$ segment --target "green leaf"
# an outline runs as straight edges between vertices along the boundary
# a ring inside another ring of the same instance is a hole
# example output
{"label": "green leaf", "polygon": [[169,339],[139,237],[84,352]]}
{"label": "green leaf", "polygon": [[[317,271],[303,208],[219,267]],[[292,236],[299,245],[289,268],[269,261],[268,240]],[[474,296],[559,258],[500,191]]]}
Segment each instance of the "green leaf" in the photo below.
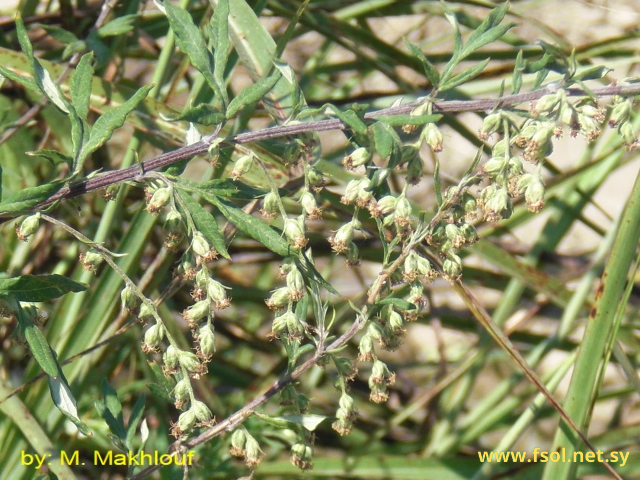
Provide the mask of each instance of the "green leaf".
{"label": "green leaf", "polygon": [[143,416],[145,407],[145,402],[146,400],[144,395],[141,395],[136,402],[133,408],[129,417],[127,429],[126,442],[127,446],[130,450],[134,442],[133,442],[137,428]]}
{"label": "green leaf", "polygon": [[214,47],[214,79],[219,89],[223,96],[222,100],[226,103],[228,102],[226,87],[224,80],[224,73],[228,60],[230,48],[228,19],[229,15],[229,0],[219,0],[211,20],[211,28]]}
{"label": "green leaf", "polygon": [[18,213],[32,209],[33,207],[46,200],[63,187],[64,182],[57,180],[46,184],[28,188],[20,191],[4,199],[0,204],[0,214]]}
{"label": "green leaf", "polygon": [[58,409],[74,423],[80,431],[82,433],[87,436],[91,436],[92,433],[88,426],[82,422],[78,416],[77,403],[74,397],[66,379],[61,370],[58,376],[48,376],[48,382],[52,400]]}
{"label": "green leaf", "polygon": [[25,339],[34,358],[38,364],[46,374],[54,377],[58,375],[60,370],[56,359],[51,348],[48,343],[44,335],[37,326],[32,323],[24,314],[21,308],[18,312],[18,318],[20,323],[21,331]]}
{"label": "green leaf", "polygon": [[232,118],[239,110],[246,106],[257,102],[260,100],[271,90],[281,77],[280,71],[277,71],[268,77],[261,79],[254,84],[242,90],[236,97],[232,99],[227,108],[226,115],[228,119]]}
{"label": "green leaf", "polygon": [[526,63],[523,56],[523,51],[519,50],[516,58],[512,82],[512,94],[516,94],[519,93],[522,86],[522,74],[524,70]]}
{"label": "green leaf", "polygon": [[417,306],[403,299],[399,298],[392,297],[388,297],[376,302],[376,306],[391,305],[400,310],[415,310]]}
{"label": "green leaf", "polygon": [[379,121],[395,127],[407,125],[424,125],[427,123],[433,123],[438,121],[442,118],[442,114],[434,114],[430,115],[426,114],[421,115],[401,114],[396,115],[376,115],[375,119]]}
{"label": "green leaf", "polygon": [[293,250],[286,240],[276,231],[265,222],[258,218],[246,213],[241,209],[211,194],[204,194],[203,197],[218,208],[223,215],[240,230],[254,239],[278,255],[285,256],[292,254]]}
{"label": "green leaf", "polygon": [[79,156],[79,165],[93,152],[109,140],[114,130],[115,130],[123,125],[127,117],[135,108],[148,94],[154,85],[146,85],[140,89],[123,104],[107,111],[95,122],[88,140],[83,146]]}
{"label": "green leaf", "polygon": [[190,215],[198,231],[203,234],[206,239],[210,242],[217,252],[227,259],[231,259],[226,247],[224,235],[222,234],[214,217],[208,212],[195,200],[187,193],[177,189],[178,194],[182,200]]}
{"label": "green leaf", "polygon": [[305,266],[311,273],[315,281],[329,292],[337,296],[340,296],[339,292],[328,282],[324,278],[316,268],[314,264],[310,261],[305,252],[302,252],[302,255],[305,261]]}
{"label": "green leaf", "polygon": [[605,66],[592,66],[572,76],[570,80],[575,81],[580,81],[593,80],[602,78],[610,72],[613,71]]}
{"label": "green leaf", "polygon": [[490,59],[486,59],[479,63],[455,76],[449,80],[447,80],[441,85],[440,89],[445,90],[453,88],[468,81],[473,78],[480,74],[489,62]]}
{"label": "green leaf", "polygon": [[30,77],[28,77],[18,74],[11,70],[1,65],[0,66],[0,74],[5,77],[14,82],[18,83],[27,89],[33,92],[41,93],[35,81]]}
{"label": "green leaf", "polygon": [[134,29],[134,24],[139,15],[135,14],[128,14],[114,19],[98,29],[97,33],[98,37],[103,38],[111,36],[120,36]]}
{"label": "green leaf", "polygon": [[503,36],[508,30],[516,26],[515,22],[503,25],[499,25],[504,18],[510,6],[509,2],[505,2],[502,6],[496,8],[491,11],[480,25],[471,33],[463,50],[460,59],[477,50],[483,46],[495,41]]}
{"label": "green leaf", "polygon": [[408,40],[404,37],[404,42],[407,47],[415,58],[417,58],[422,64],[426,75],[433,88],[437,89],[439,87],[440,77],[439,73],[432,63],[428,60],[423,52],[419,47]]}
{"label": "green leaf", "polygon": [[109,384],[107,380],[103,378],[101,385],[101,389],[104,400],[97,400],[95,404],[100,413],[101,417],[105,420],[110,430],[120,441],[123,445],[126,444],[127,432],[124,423],[121,404],[118,398],[116,390]]}
{"label": "green leaf", "polygon": [[[210,193],[218,197],[222,197],[249,200],[252,200],[266,195],[270,189],[260,189],[245,183],[239,180],[234,180],[230,178],[219,179],[215,179],[204,182],[196,182],[180,177],[178,179],[179,187],[183,190],[201,195],[204,193]],[[288,193],[281,188],[280,196],[284,196]]]}
{"label": "green leaf", "polygon": [[299,425],[306,429],[306,430],[313,431],[318,427],[318,425],[329,417],[313,414],[300,414],[298,415],[285,415],[277,417],[270,417],[276,421],[281,420]]}
{"label": "green leaf", "polygon": [[370,126],[373,136],[373,140],[375,149],[382,158],[386,158],[390,156],[394,149],[398,150],[402,144],[398,135],[392,127],[386,123],[377,121]]}
{"label": "green leaf", "polygon": [[170,25],[175,34],[178,47],[188,56],[192,64],[203,76],[208,84],[220,99],[222,95],[214,78],[212,68],[212,60],[203,35],[197,26],[195,25],[191,16],[186,10],[173,5],[168,1],[163,3],[166,15]]}
{"label": "green leaf", "polygon": [[62,43],[67,44],[78,42],[79,40],[72,32],[56,26],[41,24],[40,27],[44,29],[48,33],[56,40]]}
{"label": "green leaf", "polygon": [[218,109],[209,104],[200,104],[195,107],[187,108],[180,114],[174,117],[169,117],[170,120],[177,121],[187,121],[203,125],[212,125],[219,124],[225,120],[226,118],[225,114]]}
{"label": "green leaf", "polygon": [[74,73],[70,80],[69,88],[71,97],[71,101],[78,116],[85,122],[89,111],[92,79],[94,72],[92,64],[94,58],[93,51],[83,55],[77,66]]}
{"label": "green leaf", "polygon": [[71,167],[73,166],[73,159],[70,157],[60,152],[53,150],[46,149],[44,150],[29,152],[25,152],[26,155],[36,157],[41,157],[46,159],[54,165],[65,163]]}
{"label": "green leaf", "polygon": [[50,275],[24,275],[17,277],[0,279],[0,295],[9,295],[15,297],[17,301],[42,302],[57,298],[70,292],[79,292],[87,290],[87,285],[76,282],[66,277],[56,274]]}

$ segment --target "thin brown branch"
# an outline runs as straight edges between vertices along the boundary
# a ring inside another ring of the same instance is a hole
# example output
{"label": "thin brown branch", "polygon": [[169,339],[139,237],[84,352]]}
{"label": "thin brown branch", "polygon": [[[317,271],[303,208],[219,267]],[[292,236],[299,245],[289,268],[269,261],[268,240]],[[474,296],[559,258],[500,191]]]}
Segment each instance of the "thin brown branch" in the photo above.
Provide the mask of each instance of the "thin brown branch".
{"label": "thin brown branch", "polygon": [[[209,136],[196,143],[165,153],[134,166],[125,169],[104,173],[63,188],[50,198],[35,207],[35,210],[42,209],[58,201],[71,198],[121,182],[134,180],[142,173],[168,166],[207,152],[214,137]],[[508,107],[534,101],[550,92],[549,88],[535,91],[506,96],[499,99],[457,100],[453,101],[441,100],[434,102],[434,112],[445,113],[476,112],[489,111],[499,107]],[[242,133],[227,139],[227,142],[240,144],[304,133],[334,130],[343,130],[348,127],[338,119],[322,120],[270,127],[252,132]],[[592,90],[592,94],[597,98],[615,95],[629,96],[640,94],[640,84],[623,86],[610,86]],[[374,120],[377,116],[406,114],[410,113],[419,101],[407,104],[383,109],[365,114],[365,119]],[[584,96],[588,93],[578,88],[568,88],[567,96]]]}

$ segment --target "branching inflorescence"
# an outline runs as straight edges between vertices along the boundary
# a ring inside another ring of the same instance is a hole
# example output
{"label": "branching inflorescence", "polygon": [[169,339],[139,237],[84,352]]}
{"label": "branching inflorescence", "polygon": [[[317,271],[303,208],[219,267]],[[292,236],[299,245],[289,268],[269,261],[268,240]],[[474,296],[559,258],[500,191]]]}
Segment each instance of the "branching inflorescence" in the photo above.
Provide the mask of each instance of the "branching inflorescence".
{"label": "branching inflorescence", "polygon": [[[126,169],[81,178],[84,159],[106,141],[148,91],[142,90],[101,124],[107,113],[89,128],[83,106],[89,100],[66,95],[50,86],[22,33],[22,46],[34,65],[35,84],[6,71],[7,77],[41,92],[70,118],[78,132],[72,156],[66,156],[71,172],[68,177],[0,202],[0,213],[4,218],[31,211],[16,230],[22,241],[37,233],[41,220],[62,224],[41,211],[66,199],[127,181],[144,183],[147,212],[163,217],[166,249],[183,252],[174,281],[190,285],[193,303],[181,313],[194,338],[191,350],[179,346],[155,302],[145,296],[126,273],[118,269],[110,252],[69,227],[64,227],[89,248],[80,261],[94,272],[105,259],[123,279],[122,307],[146,324],[141,350],[161,360],[164,374],[173,380],[172,398],[177,409],[182,411],[171,432],[185,447],[192,447],[228,430],[234,430],[230,438],[231,454],[244,458],[248,468],[255,468],[264,455],[257,440],[241,423],[257,408],[279,393],[283,411],[300,416],[310,408],[309,399],[293,385],[312,365],[334,364],[339,398],[332,428],[341,435],[350,433],[357,415],[356,401],[349,393],[349,383],[358,373],[358,364],[371,363],[368,382],[371,402],[385,402],[397,377],[378,356],[378,349],[395,350],[401,345],[407,323],[418,319],[427,305],[428,284],[440,276],[453,283],[464,273],[460,250],[478,241],[477,225],[481,222],[496,222],[511,216],[516,198],[523,197],[530,212],[539,212],[544,206],[545,183],[542,175],[546,159],[564,128],[591,141],[599,136],[606,121],[619,132],[627,149],[637,148],[638,142],[632,122],[633,98],[640,90],[633,80],[589,91],[582,82],[606,75],[606,70],[598,67],[579,72],[572,57],[566,60],[561,82],[542,86],[551,64],[518,62],[513,74],[513,94],[490,100],[446,101],[444,93],[480,74],[487,62],[456,74],[456,66],[471,53],[501,37],[512,25],[502,23],[507,6],[495,9],[462,45],[454,14],[446,13],[456,30],[455,54],[440,73],[415,45],[406,45],[421,63],[433,88],[428,95],[413,102],[372,112],[328,106],[315,110],[305,108],[295,79],[286,80],[298,102],[286,123],[258,131],[225,136],[224,124],[240,110],[263,100],[283,75],[280,70],[260,78],[249,90],[229,101],[221,74],[227,58],[215,53],[228,47],[228,38],[217,38],[213,51],[197,41],[179,44],[216,94],[216,106],[194,106],[177,117],[195,124],[219,126],[214,134],[200,135],[184,147]],[[288,371],[271,388],[235,414],[213,426],[211,410],[195,396],[194,382],[207,373],[207,365],[215,359],[215,317],[234,303],[227,287],[215,277],[214,263],[220,257],[230,260],[227,236],[218,228],[215,213],[282,259],[280,269],[282,284],[264,301],[273,314],[270,337],[282,342],[288,357]],[[381,247],[380,274],[370,286],[366,300],[354,308],[350,324],[328,324],[325,293],[340,295],[315,268],[309,232],[310,221],[321,220],[331,208],[324,189],[327,184],[343,188],[337,198],[343,211],[330,212],[340,224],[327,236],[328,245],[335,254],[344,256],[349,267],[357,268],[361,259],[357,240],[360,233],[375,238]],[[434,175],[437,210],[430,213],[419,211],[407,193],[423,179],[425,146],[436,156],[445,147],[438,122],[443,115],[464,111],[482,112],[485,116],[478,138],[485,143],[459,182],[443,190],[437,163]],[[343,130],[353,145],[341,162],[350,179],[327,178],[319,168],[308,134],[325,130]],[[238,152],[227,178],[198,183],[179,177],[179,171],[153,171],[204,154],[214,165],[232,155]],[[270,175],[268,165],[274,154],[263,156],[257,142],[295,136],[299,140],[287,144],[280,157],[285,162],[302,165],[303,175],[281,187]],[[312,468],[314,428],[304,421],[282,420],[283,426],[296,432],[291,445],[292,463],[303,469]],[[166,14],[178,38],[198,32],[185,11],[166,4]],[[534,91],[519,93],[523,74],[537,74]],[[357,337],[358,358],[342,356],[339,349]],[[220,36],[228,14],[221,0],[216,11]],[[262,169],[262,185],[243,181],[252,170]],[[76,76],[90,69],[91,55],[81,59]],[[244,210],[235,205],[234,200],[253,199]],[[403,178],[399,192],[389,178]],[[200,199],[214,207],[214,214],[200,205]],[[600,103],[608,96],[613,97],[610,107]],[[197,427],[206,429],[198,436],[192,436]],[[529,111],[515,108],[530,102]],[[323,114],[329,119],[306,120]],[[250,214],[259,208],[262,218]]]}

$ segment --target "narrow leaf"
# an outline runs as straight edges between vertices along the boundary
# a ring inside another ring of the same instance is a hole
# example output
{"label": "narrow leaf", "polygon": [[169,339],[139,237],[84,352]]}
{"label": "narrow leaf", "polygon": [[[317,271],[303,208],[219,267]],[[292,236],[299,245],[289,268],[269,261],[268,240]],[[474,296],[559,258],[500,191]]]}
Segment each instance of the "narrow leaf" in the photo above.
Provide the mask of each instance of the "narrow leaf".
{"label": "narrow leaf", "polygon": [[430,115],[426,114],[420,115],[400,114],[398,115],[377,115],[375,119],[395,127],[407,125],[424,125],[427,123],[433,123],[438,121],[442,118],[442,114],[434,114]]}
{"label": "narrow leaf", "polygon": [[223,96],[222,100],[226,103],[228,101],[225,82],[224,81],[224,73],[228,60],[230,48],[228,17],[229,17],[229,0],[219,0],[214,12],[211,25],[214,37],[214,79],[219,89]]}
{"label": "narrow leaf", "polygon": [[485,59],[485,60],[479,63],[448,80],[444,82],[441,86],[441,90],[445,90],[453,88],[468,81],[473,78],[480,74],[489,62],[489,59]]}
{"label": "narrow leaf", "polygon": [[41,93],[35,81],[30,77],[28,77],[18,74],[11,70],[1,65],[0,66],[0,74],[8,79],[21,85],[25,88],[33,92]]}
{"label": "narrow leaf", "polygon": [[[133,443],[136,431],[144,413],[145,405],[145,396],[141,395],[136,402],[133,408],[129,417],[127,429],[126,442],[129,448]],[[146,440],[143,433],[143,442]],[[146,426],[146,423],[143,423],[143,426]],[[143,430],[141,427],[141,432]]]}
{"label": "narrow leaf", "polygon": [[28,188],[20,191],[4,199],[0,204],[0,214],[17,213],[30,210],[38,204],[46,200],[63,187],[63,181],[55,181],[46,184]]}
{"label": "narrow leaf", "polygon": [[440,76],[437,70],[432,63],[428,60],[423,52],[419,47],[408,40],[404,37],[404,42],[407,47],[415,58],[417,58],[422,64],[426,75],[433,88],[438,88],[440,80]]}
{"label": "narrow leaf", "polygon": [[401,144],[400,140],[397,134],[389,124],[377,121],[371,125],[371,129],[373,136],[374,146],[379,155],[383,158],[386,158],[390,156],[394,148],[399,148]]}
{"label": "narrow leaf", "polygon": [[101,389],[104,400],[101,403],[100,407],[104,407],[104,409],[101,413],[102,418],[106,421],[112,433],[124,444],[126,440],[127,435],[123,420],[122,407],[117,395],[117,391],[109,384],[107,380],[103,378],[101,385]]}
{"label": "narrow leaf", "polygon": [[41,302],[57,298],[70,292],[79,292],[87,290],[87,285],[76,282],[66,277],[56,274],[50,275],[25,275],[17,277],[0,279],[0,295],[10,295],[15,297],[18,301]]}
{"label": "narrow leaf", "polygon": [[56,376],[59,374],[59,366],[50,346],[41,330],[29,320],[25,318],[20,321],[20,317],[25,315],[18,312],[22,333],[34,358],[38,364],[47,375]]}
{"label": "narrow leaf", "polygon": [[415,310],[417,306],[403,299],[399,298],[392,297],[388,297],[376,302],[376,306],[381,305],[391,305],[395,307],[400,310]]}
{"label": "narrow leaf", "polygon": [[203,125],[211,125],[218,124],[225,120],[226,118],[225,114],[218,109],[209,104],[200,104],[195,107],[187,108],[180,114],[174,117],[169,117],[170,120],[179,121],[187,121]]}
{"label": "narrow leaf", "polygon": [[92,433],[88,426],[82,422],[78,416],[77,403],[66,380],[60,371],[59,376],[49,376],[48,379],[51,397],[54,403],[59,410],[73,422],[84,435],[88,436],[92,435]]}
{"label": "narrow leaf", "polygon": [[117,107],[112,108],[99,117],[92,129],[89,139],[82,149],[79,156],[79,162],[81,163],[93,152],[105,143],[111,136],[114,130],[115,130],[123,125],[127,117],[146,96],[153,87],[153,85],[146,85],[138,90],[136,93],[123,104]]}
{"label": "narrow leaf", "polygon": [[86,121],[89,110],[91,91],[91,85],[94,72],[92,64],[94,58],[93,51],[83,55],[77,66],[74,73],[70,81],[69,87],[72,103],[78,116],[84,121]]}
{"label": "narrow leaf", "polygon": [[213,71],[211,58],[204,37],[199,29],[194,23],[190,14],[182,8],[173,5],[168,1],[163,3],[166,15],[170,25],[175,34],[178,47],[188,56],[192,64],[203,76],[209,85],[218,97],[222,98],[221,92],[217,85],[213,76]]}
{"label": "narrow leaf", "polygon": [[324,106],[324,110],[329,110],[351,129],[356,133],[362,135],[366,135],[367,131],[367,126],[365,122],[361,119],[355,111],[350,109],[343,112],[333,105],[328,104]]}
{"label": "narrow leaf", "polygon": [[231,118],[241,109],[246,106],[257,102],[263,98],[273,87],[277,83],[281,76],[280,72],[277,71],[273,74],[266,78],[261,79],[254,84],[242,90],[236,97],[232,99],[227,108],[226,115],[227,118]]}
{"label": "narrow leaf", "polygon": [[128,14],[114,19],[98,29],[97,33],[98,37],[103,38],[111,36],[118,36],[129,32],[134,29],[134,24],[138,16],[137,14]]}
{"label": "narrow leaf", "polygon": [[293,252],[291,247],[285,239],[265,222],[253,216],[248,214],[241,209],[213,195],[207,194],[202,196],[204,197],[219,209],[222,214],[241,231],[250,236],[278,255],[285,256],[289,255]]}
{"label": "narrow leaf", "polygon": [[73,159],[70,157],[60,152],[53,150],[46,149],[44,150],[28,152],[25,152],[26,155],[36,157],[41,157],[46,159],[52,163],[53,165],[57,165],[62,163],[66,163],[71,168],[73,164]]}
{"label": "narrow leaf", "polygon": [[226,248],[225,239],[214,217],[208,212],[195,200],[187,193],[177,189],[177,192],[180,196],[198,231],[204,235],[206,239],[210,242],[217,252],[221,254],[224,258],[231,259]]}

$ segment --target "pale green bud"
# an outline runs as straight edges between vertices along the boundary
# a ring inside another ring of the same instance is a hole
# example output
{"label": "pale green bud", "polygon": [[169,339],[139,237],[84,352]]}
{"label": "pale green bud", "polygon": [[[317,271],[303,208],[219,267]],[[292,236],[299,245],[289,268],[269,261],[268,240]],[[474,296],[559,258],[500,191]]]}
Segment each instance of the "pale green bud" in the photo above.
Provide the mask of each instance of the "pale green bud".
{"label": "pale green bud", "polygon": [[183,403],[190,399],[190,392],[191,390],[189,381],[185,377],[177,382],[174,388],[173,393],[175,398],[177,402]]}
{"label": "pale green bud", "polygon": [[171,369],[177,367],[179,362],[180,356],[180,351],[173,346],[174,345],[169,345],[166,350],[164,354],[164,362],[167,367]]}
{"label": "pale green bud", "polygon": [[459,256],[455,255],[457,254],[450,253],[447,257],[443,263],[443,270],[445,277],[449,280],[455,280],[459,277],[462,272],[462,262]]}
{"label": "pale green bud", "polygon": [[307,242],[304,232],[303,228],[298,220],[294,219],[286,218],[284,226],[284,232],[285,236],[289,241],[292,246],[297,250],[299,250],[305,246]]}
{"label": "pale green bud", "polygon": [[153,318],[155,312],[154,308],[146,303],[142,303],[138,316],[139,319],[146,320]]}
{"label": "pale green bud", "polygon": [[169,187],[159,187],[153,194],[147,204],[147,210],[149,213],[156,214],[168,203],[171,198],[172,194],[172,189]]}
{"label": "pale green bud", "polygon": [[425,141],[434,152],[441,152],[443,148],[443,137],[441,132],[439,128],[434,123],[430,123],[425,126],[421,134],[422,141]]}
{"label": "pale green bud", "polygon": [[337,253],[342,253],[347,251],[349,245],[352,241],[354,236],[354,227],[353,222],[349,222],[340,227],[333,237],[330,238],[329,241],[331,243],[333,251]]}
{"label": "pale green bud", "polygon": [[324,179],[322,174],[316,167],[310,166],[306,172],[307,181],[317,190],[321,189],[324,185]]}
{"label": "pale green bud", "polygon": [[178,426],[181,432],[189,432],[193,429],[196,420],[195,413],[191,408],[181,414],[178,421]]}
{"label": "pale green bud", "polygon": [[293,465],[303,470],[308,470],[312,468],[313,450],[310,446],[302,443],[298,443],[293,445],[291,449],[291,461]]}
{"label": "pale green bud", "polygon": [[271,191],[265,195],[263,202],[263,207],[261,211],[263,217],[270,220],[276,217],[279,211],[279,207],[278,196],[272,191]]}
{"label": "pale green bud", "polygon": [[210,255],[211,249],[210,245],[206,239],[201,233],[196,231],[193,235],[192,244],[192,248],[195,254],[201,257],[206,257]]}
{"label": "pale green bud", "polygon": [[36,213],[25,218],[19,227],[17,228],[16,233],[18,237],[21,241],[25,241],[38,230],[41,215],[40,213]]}
{"label": "pale green bud", "polygon": [[632,104],[631,100],[626,100],[619,103],[614,106],[609,120],[609,125],[614,127],[620,124],[628,121],[630,117],[632,109]]}
{"label": "pale green bud", "polygon": [[633,145],[637,141],[637,137],[635,129],[631,122],[624,122],[619,127],[619,133],[622,137],[626,145]]}
{"label": "pale green bud", "polygon": [[163,325],[159,323],[153,325],[145,332],[144,339],[145,344],[155,349],[160,344],[164,337],[165,333]]}
{"label": "pale green bud", "polygon": [[360,186],[360,180],[355,179],[348,182],[344,194],[341,198],[341,203],[346,204],[350,204],[354,203],[357,199],[359,194]]}
{"label": "pale green bud", "polygon": [[122,305],[122,308],[130,311],[134,311],[140,304],[140,300],[134,291],[133,287],[127,284],[120,293]]}
{"label": "pale green bud", "polygon": [[304,279],[300,271],[296,268],[292,268],[287,275],[286,279],[287,287],[289,288],[291,299],[296,301],[300,299],[304,295],[305,291],[305,286]]}
{"label": "pale green bud", "polygon": [[308,191],[304,191],[300,198],[300,203],[302,207],[304,212],[309,216],[313,216],[317,215],[318,209],[317,203],[313,194]]}
{"label": "pale green bud", "polygon": [[215,304],[216,308],[221,309],[226,308],[230,303],[225,289],[223,285],[219,282],[213,278],[209,278],[207,284],[207,293],[209,297]]}
{"label": "pale green bud", "polygon": [[254,160],[253,155],[244,155],[236,161],[232,170],[230,173],[231,177],[235,180],[248,172],[251,168]]}
{"label": "pale green bud", "polygon": [[182,221],[182,217],[176,209],[172,208],[167,214],[164,224],[164,228],[168,231],[173,232],[181,232],[183,225]]}
{"label": "pale green bud", "polygon": [[183,313],[183,318],[190,324],[197,322],[208,316],[210,312],[210,301],[207,299],[198,302],[186,309]]}
{"label": "pale green bud", "polygon": [[178,360],[181,366],[187,370],[187,371],[192,372],[196,371],[200,369],[201,365],[199,358],[194,354],[190,352],[184,351],[178,351]]}
{"label": "pale green bud", "polygon": [[397,198],[391,195],[387,195],[377,201],[377,205],[381,214],[386,215],[394,211],[396,207],[397,202]]}
{"label": "pale green bud", "polygon": [[89,251],[84,254],[80,254],[80,261],[86,270],[95,271],[98,266],[104,261],[103,256],[93,251]]}
{"label": "pale green bud", "polygon": [[205,323],[199,327],[197,336],[201,351],[204,356],[209,357],[215,352],[215,336],[211,326]]}
{"label": "pale green bud", "polygon": [[501,128],[502,120],[502,115],[498,112],[487,115],[484,119],[482,127],[480,131],[480,139],[487,140],[489,136],[496,132]]}
{"label": "pale green bud", "polygon": [[258,443],[255,438],[247,433],[247,437],[245,447],[245,464],[250,468],[254,468],[261,462],[262,452]]}
{"label": "pale green bud", "polygon": [[202,423],[208,423],[212,418],[212,414],[208,407],[201,401],[196,400],[192,402],[191,409],[194,413],[198,421]]}
{"label": "pale green bud", "polygon": [[288,305],[290,300],[290,293],[288,287],[282,287],[275,290],[270,297],[266,301],[267,306],[271,309],[281,308]]}
{"label": "pale green bud", "polygon": [[344,157],[342,164],[347,170],[351,170],[356,168],[369,162],[372,156],[372,152],[364,147],[360,147],[350,154]]}
{"label": "pale green bud", "polygon": [[547,113],[552,111],[558,104],[560,100],[560,96],[556,91],[556,93],[544,95],[536,102],[535,111],[542,113]]}

